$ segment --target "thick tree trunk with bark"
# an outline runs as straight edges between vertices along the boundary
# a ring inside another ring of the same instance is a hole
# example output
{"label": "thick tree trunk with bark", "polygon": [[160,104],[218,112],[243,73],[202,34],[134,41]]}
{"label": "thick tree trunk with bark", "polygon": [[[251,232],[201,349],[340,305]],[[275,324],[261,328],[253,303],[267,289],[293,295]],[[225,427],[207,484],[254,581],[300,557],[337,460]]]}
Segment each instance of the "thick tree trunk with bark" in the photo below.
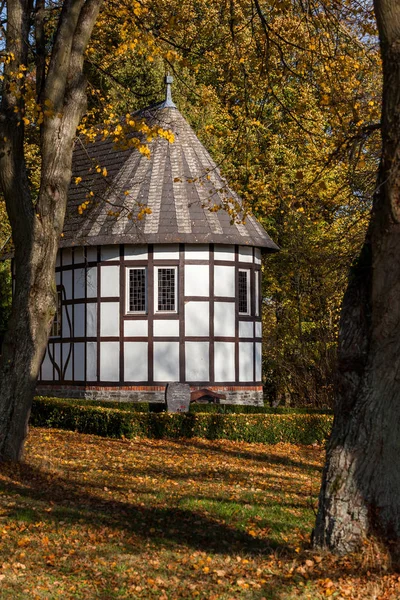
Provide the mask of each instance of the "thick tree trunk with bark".
{"label": "thick tree trunk with bark", "polygon": [[400,4],[395,0],[375,0],[375,10],[379,29],[383,69],[382,155],[377,187],[369,229],[359,260],[352,270],[342,309],[339,339],[339,366],[335,418],[324,471],[314,538],[317,546],[329,548],[339,553],[347,553],[357,548],[367,536],[372,535],[386,543],[394,542],[393,547],[399,550],[400,534],[400,472],[398,461],[400,454]]}
{"label": "thick tree trunk with bark", "polygon": [[46,347],[56,305],[55,263],[59,240],[62,232],[71,173],[72,154],[75,132],[86,107],[85,80],[83,73],[84,55],[102,0],[64,0],[51,52],[48,58],[39,54],[45,50],[40,10],[43,14],[43,3],[39,0],[35,20],[36,38],[41,40],[37,48],[38,102],[51,108],[41,127],[41,177],[39,194],[35,204],[32,200],[24,153],[24,87],[18,75],[21,64],[26,66],[33,6],[31,0],[7,0],[7,50],[11,60],[4,66],[4,88],[0,108],[0,186],[4,196],[11,225],[15,252],[15,286],[9,330],[4,341],[0,367],[0,459],[17,460],[21,458],[33,396],[40,367]]}

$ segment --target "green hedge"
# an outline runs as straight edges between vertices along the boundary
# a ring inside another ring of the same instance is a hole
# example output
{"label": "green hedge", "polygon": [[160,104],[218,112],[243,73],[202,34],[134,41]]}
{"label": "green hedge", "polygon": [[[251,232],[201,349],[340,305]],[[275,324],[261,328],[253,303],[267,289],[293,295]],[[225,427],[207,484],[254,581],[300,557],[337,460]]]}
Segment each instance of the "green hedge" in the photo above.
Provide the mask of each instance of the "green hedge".
{"label": "green hedge", "polygon": [[324,441],[329,434],[333,419],[332,415],[310,414],[264,414],[208,414],[204,413],[180,414],[144,412],[133,412],[108,407],[84,406],[60,400],[36,398],[32,407],[31,424],[35,426],[58,428],[116,438],[126,437],[130,438],[134,437],[165,438],[170,439],[200,437],[210,439],[226,439],[238,441],[269,443],[286,442],[308,444]]}
{"label": "green hedge", "polygon": [[[227,414],[332,414],[333,410],[327,409],[303,408],[279,407],[275,408],[268,406],[237,405],[227,404],[207,404],[195,403],[190,405],[190,413]],[[150,404],[146,402],[128,402],[106,401],[79,399],[65,399],[45,397],[37,397],[37,400],[66,403],[72,406],[89,406],[103,408],[115,408],[119,410],[133,412],[162,412],[163,408],[163,404]]]}

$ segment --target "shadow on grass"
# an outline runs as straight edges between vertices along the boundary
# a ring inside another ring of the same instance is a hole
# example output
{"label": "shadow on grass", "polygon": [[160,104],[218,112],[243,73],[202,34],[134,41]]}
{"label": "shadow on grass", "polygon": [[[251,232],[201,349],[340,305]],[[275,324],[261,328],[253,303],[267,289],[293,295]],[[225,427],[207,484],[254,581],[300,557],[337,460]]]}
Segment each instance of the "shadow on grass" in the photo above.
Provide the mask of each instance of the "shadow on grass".
{"label": "shadow on grass", "polygon": [[278,544],[273,540],[258,539],[241,530],[230,526],[205,515],[186,509],[167,507],[154,507],[111,499],[100,498],[92,494],[77,482],[57,473],[44,471],[29,464],[2,464],[0,471],[13,480],[0,483],[0,490],[7,494],[17,494],[23,500],[43,503],[46,505],[11,507],[8,516],[17,520],[54,520],[56,527],[59,520],[72,524],[85,524],[97,527],[104,526],[125,531],[132,534],[132,545],[140,546],[144,540],[152,540],[161,545],[185,545],[193,549],[222,554],[245,553],[252,555],[276,551],[292,555],[294,551],[285,545]]}

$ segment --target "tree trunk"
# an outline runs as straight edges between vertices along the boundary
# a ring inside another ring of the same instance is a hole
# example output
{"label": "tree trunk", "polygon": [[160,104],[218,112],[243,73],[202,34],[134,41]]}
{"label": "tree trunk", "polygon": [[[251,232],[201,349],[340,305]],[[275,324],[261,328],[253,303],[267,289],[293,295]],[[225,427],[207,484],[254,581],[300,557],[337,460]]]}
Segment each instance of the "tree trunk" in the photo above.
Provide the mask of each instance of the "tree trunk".
{"label": "tree trunk", "polygon": [[400,5],[394,0],[375,0],[375,9],[380,36],[383,72],[382,157],[369,229],[359,260],[352,270],[342,309],[339,339],[339,359],[335,417],[331,438],[328,445],[314,538],[316,546],[327,547],[339,553],[347,553],[357,548],[367,536],[373,535],[398,550],[400,538],[400,470],[397,463],[400,452],[400,152]]}

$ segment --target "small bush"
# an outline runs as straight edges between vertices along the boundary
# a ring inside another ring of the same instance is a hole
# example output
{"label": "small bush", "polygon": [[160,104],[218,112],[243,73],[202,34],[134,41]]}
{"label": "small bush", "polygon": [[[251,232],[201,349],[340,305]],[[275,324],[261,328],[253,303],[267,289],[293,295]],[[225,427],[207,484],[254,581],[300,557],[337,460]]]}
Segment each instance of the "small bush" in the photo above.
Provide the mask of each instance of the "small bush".
{"label": "small bush", "polygon": [[142,412],[135,412],[114,408],[85,405],[54,399],[36,398],[32,407],[31,424],[35,426],[58,428],[116,438],[133,437],[166,438],[170,439],[200,437],[211,439],[225,439],[236,441],[271,443],[285,442],[307,444],[324,441],[328,437],[332,423],[332,416],[320,414],[223,414],[197,413],[181,414]]}

